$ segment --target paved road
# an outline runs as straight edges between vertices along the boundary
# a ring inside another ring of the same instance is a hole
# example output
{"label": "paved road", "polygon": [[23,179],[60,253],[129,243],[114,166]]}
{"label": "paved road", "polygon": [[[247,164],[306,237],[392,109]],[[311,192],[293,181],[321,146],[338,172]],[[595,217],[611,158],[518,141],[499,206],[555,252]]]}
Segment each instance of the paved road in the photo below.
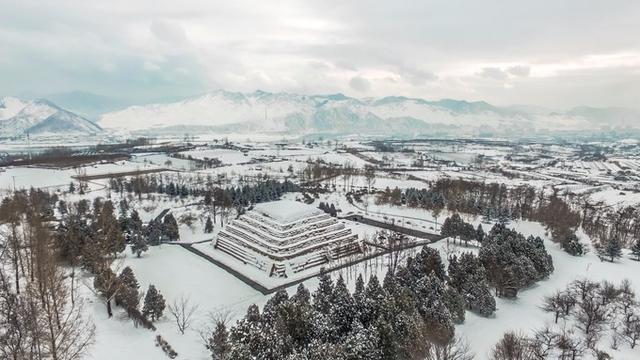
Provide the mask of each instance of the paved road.
{"label": "paved road", "polygon": [[415,237],[429,240],[433,242],[443,239],[444,237],[441,235],[422,231],[397,225],[379,221],[368,218],[362,215],[352,214],[341,218],[347,220],[357,222],[376,227],[389,230],[398,232],[404,234]]}

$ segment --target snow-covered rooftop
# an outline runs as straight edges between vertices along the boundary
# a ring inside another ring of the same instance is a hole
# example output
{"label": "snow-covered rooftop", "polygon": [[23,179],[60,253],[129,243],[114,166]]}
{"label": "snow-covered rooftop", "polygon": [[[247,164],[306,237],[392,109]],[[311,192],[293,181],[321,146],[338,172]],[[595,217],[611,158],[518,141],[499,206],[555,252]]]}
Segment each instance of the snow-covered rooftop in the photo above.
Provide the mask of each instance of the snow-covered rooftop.
{"label": "snow-covered rooftop", "polygon": [[262,214],[263,215],[273,219],[277,222],[282,224],[289,223],[321,213],[321,210],[313,206],[290,200],[281,200],[277,201],[267,202],[255,205],[254,210]]}

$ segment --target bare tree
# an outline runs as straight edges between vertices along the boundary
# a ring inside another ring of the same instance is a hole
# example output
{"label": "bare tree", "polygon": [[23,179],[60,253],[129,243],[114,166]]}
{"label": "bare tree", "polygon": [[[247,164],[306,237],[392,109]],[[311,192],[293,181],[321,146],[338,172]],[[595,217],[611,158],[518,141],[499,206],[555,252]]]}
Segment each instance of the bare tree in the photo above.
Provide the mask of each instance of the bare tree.
{"label": "bare tree", "polygon": [[605,325],[608,319],[608,306],[603,304],[602,300],[595,297],[588,297],[578,303],[578,306],[576,315],[577,327],[584,332],[587,338],[587,342],[589,346],[593,346],[599,339],[605,329]]}
{"label": "bare tree", "polygon": [[640,315],[634,315],[629,317],[624,320],[624,325],[622,333],[622,337],[627,341],[632,349],[634,349],[640,339]]}
{"label": "bare tree", "polygon": [[374,185],[376,180],[375,167],[374,167],[370,165],[366,165],[364,171],[364,176],[367,184],[368,192],[371,192],[371,189],[373,185]]}
{"label": "bare tree", "polygon": [[564,318],[570,315],[571,309],[575,306],[576,302],[571,295],[563,291],[558,291],[552,295],[545,297],[544,302],[542,308],[545,311],[554,313],[555,319],[555,323],[558,323],[559,318]]}
{"label": "bare tree", "polygon": [[560,359],[564,359],[571,360],[578,359],[583,356],[583,355],[587,349],[587,345],[585,341],[580,337],[576,335],[573,329],[569,329],[563,328],[561,332],[558,334],[558,338],[556,344],[557,347],[560,351]]}
{"label": "bare tree", "polygon": [[187,329],[191,326],[194,316],[197,310],[198,306],[197,304],[192,304],[190,298],[182,294],[179,299],[174,300],[172,304],[169,304],[168,308],[170,313],[174,319],[177,327],[181,334],[184,334]]}
{"label": "bare tree", "polygon": [[33,269],[29,277],[24,272],[19,280],[22,284],[20,293],[13,287],[4,272],[5,264],[4,256],[0,256],[0,339],[0,359],[36,359],[75,360],[81,358],[94,340],[95,328],[92,322],[83,318],[83,301],[70,302],[70,290],[65,278],[65,272],[59,267],[57,257],[54,251],[53,240],[48,227],[36,212],[21,225],[24,229],[25,239],[30,246],[26,249]]}
{"label": "bare tree", "polygon": [[475,356],[471,351],[467,342],[459,337],[455,336],[448,342],[444,344],[432,344],[429,349],[426,356],[426,360],[471,360],[475,358]]}
{"label": "bare tree", "polygon": [[406,260],[407,254],[404,250],[406,249],[407,245],[410,241],[406,235],[396,232],[386,232],[386,231],[381,234],[386,241],[384,245],[389,253],[389,265],[391,273],[395,273],[398,265]]}
{"label": "bare tree", "polygon": [[513,332],[506,332],[504,335],[493,348],[491,352],[490,359],[495,360],[532,360],[536,359],[535,354],[528,338],[521,334]]}

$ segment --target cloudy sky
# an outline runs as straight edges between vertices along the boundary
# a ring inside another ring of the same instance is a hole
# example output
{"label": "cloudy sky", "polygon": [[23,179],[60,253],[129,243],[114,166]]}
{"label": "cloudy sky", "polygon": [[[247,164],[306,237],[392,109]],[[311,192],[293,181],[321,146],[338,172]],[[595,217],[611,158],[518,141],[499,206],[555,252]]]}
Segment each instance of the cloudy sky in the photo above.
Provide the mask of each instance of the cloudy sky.
{"label": "cloudy sky", "polygon": [[36,0],[0,0],[0,95],[50,94],[79,90],[141,102],[192,95],[220,88],[235,91],[282,91],[312,94],[341,92],[356,97],[400,95],[430,99],[451,98],[488,101],[497,105],[532,104],[563,109],[578,105],[640,107],[640,1],[605,0],[599,1],[579,0],[495,1],[466,0],[426,1],[341,1],[149,0]]}

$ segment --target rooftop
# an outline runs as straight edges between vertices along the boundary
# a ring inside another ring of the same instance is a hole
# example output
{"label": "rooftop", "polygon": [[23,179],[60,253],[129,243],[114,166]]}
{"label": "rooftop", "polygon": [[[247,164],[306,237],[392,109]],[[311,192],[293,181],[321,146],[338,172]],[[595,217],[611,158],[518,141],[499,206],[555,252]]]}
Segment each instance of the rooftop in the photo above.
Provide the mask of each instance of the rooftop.
{"label": "rooftop", "polygon": [[267,202],[255,205],[254,210],[267,217],[268,217],[281,224],[289,223],[321,213],[321,210],[313,206],[290,200],[281,200],[277,201]]}

